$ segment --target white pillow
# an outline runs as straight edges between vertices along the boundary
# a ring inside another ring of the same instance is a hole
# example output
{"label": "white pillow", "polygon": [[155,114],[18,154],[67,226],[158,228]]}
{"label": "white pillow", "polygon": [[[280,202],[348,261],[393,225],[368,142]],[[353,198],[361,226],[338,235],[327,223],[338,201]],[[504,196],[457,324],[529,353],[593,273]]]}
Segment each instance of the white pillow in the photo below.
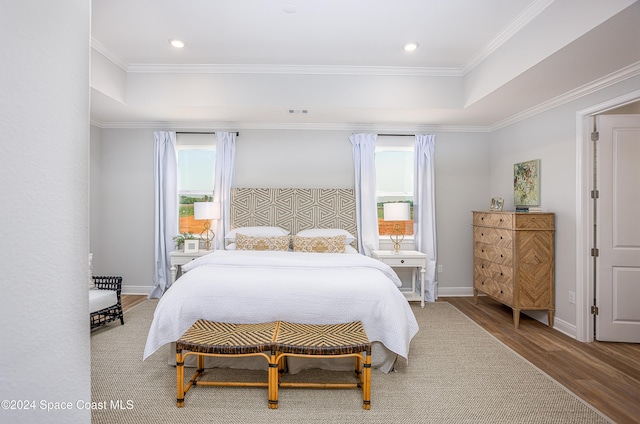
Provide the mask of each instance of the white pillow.
{"label": "white pillow", "polygon": [[279,227],[261,226],[257,226],[255,227],[242,227],[235,229],[231,231],[225,235],[225,240],[232,242],[236,242],[236,234],[240,233],[247,236],[256,237],[272,237],[288,235],[290,234],[290,231],[284,229]]}
{"label": "white pillow", "polygon": [[346,236],[346,244],[350,244],[355,241],[355,237],[347,231],[342,229],[320,228],[309,229],[303,230],[297,233],[296,236],[303,237],[332,237],[342,235]]}
{"label": "white pillow", "polygon": [[353,247],[349,245],[346,245],[345,248],[345,253],[349,253],[354,254],[352,253],[358,254],[359,252]]}

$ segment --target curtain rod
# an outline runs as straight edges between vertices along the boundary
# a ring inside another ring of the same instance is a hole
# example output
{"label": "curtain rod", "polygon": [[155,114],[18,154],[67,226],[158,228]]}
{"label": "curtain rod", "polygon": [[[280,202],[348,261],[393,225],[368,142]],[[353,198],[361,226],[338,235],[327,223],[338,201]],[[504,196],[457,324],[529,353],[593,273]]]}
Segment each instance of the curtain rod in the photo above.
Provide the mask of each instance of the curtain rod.
{"label": "curtain rod", "polygon": [[[217,133],[213,132],[176,132],[176,134],[208,134],[213,135]],[[239,136],[239,132],[235,132],[235,135],[238,136]]]}
{"label": "curtain rod", "polygon": [[402,136],[408,136],[415,137],[415,134],[377,134],[377,136],[393,136],[397,137]]}

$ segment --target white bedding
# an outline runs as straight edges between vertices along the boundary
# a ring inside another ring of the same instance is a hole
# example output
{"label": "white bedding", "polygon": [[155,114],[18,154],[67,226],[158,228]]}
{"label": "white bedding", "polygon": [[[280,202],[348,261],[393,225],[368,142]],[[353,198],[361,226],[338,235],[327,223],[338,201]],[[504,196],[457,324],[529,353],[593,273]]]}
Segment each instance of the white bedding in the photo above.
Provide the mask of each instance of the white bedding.
{"label": "white bedding", "polygon": [[184,273],[161,298],[157,306],[148,336],[144,354],[144,360],[162,346],[175,341],[198,319],[239,323],[250,323],[283,320],[294,322],[324,324],[361,321],[371,342],[380,342],[387,349],[404,359],[408,358],[410,341],[418,330],[418,325],[407,301],[397,287],[401,284],[395,272],[386,264],[360,254],[348,254],[248,251],[220,251],[196,259],[183,267]]}

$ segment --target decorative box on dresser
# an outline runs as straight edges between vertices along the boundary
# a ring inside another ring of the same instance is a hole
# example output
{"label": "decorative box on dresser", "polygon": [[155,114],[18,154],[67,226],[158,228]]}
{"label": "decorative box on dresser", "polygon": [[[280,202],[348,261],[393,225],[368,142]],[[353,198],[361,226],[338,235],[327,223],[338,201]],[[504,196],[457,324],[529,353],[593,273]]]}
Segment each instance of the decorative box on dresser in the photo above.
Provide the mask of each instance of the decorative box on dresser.
{"label": "decorative box on dresser", "polygon": [[554,214],[542,212],[491,212],[473,211],[474,262],[474,303],[477,303],[478,292],[482,292],[494,299],[512,308],[515,329],[519,327],[520,310],[548,310],[548,325],[553,328],[554,309]]}

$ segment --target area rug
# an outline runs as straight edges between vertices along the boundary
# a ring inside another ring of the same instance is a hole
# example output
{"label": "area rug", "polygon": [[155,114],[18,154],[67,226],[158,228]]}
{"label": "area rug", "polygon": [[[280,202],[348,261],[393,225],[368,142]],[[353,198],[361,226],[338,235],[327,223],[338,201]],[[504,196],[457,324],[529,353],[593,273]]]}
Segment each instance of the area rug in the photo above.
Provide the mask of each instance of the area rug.
{"label": "area rug", "polygon": [[[176,408],[175,368],[168,365],[169,346],[165,346],[142,362],[144,345],[157,300],[147,300],[126,313],[124,327],[115,322],[91,334],[92,400],[96,408],[92,411],[92,422],[97,423],[286,423],[533,423],[582,424],[611,422],[608,418],[581,400],[503,344],[447,302],[430,303],[423,308],[411,306],[421,327],[418,335],[412,340],[409,361],[399,361],[394,372],[385,374],[377,370],[372,371],[371,410],[363,410],[361,392],[356,390],[316,389],[280,389],[278,409],[267,409],[267,388],[235,387],[195,387],[187,393],[184,408]],[[266,382],[266,371],[216,370],[216,378],[256,378]],[[336,377],[337,373],[311,370],[306,378],[322,380]]]}

